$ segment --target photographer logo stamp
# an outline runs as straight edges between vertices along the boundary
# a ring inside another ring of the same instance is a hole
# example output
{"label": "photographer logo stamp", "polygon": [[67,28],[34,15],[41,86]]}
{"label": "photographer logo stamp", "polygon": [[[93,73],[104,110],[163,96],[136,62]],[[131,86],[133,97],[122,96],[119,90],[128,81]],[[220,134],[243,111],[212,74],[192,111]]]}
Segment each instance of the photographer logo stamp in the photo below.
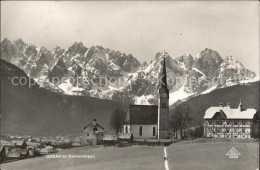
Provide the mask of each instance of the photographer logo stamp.
{"label": "photographer logo stamp", "polygon": [[229,159],[236,159],[240,156],[238,155],[241,155],[233,146],[226,155],[227,156],[229,156]]}

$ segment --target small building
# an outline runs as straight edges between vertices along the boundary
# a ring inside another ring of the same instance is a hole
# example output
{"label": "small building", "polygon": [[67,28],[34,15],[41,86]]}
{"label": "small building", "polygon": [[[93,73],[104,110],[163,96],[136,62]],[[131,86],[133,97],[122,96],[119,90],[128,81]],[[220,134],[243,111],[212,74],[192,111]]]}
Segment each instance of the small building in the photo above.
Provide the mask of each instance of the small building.
{"label": "small building", "polygon": [[93,119],[93,120],[89,125],[85,126],[83,132],[82,130],[81,139],[81,144],[84,145],[92,145],[90,146],[102,144],[104,135],[107,132],[105,132],[103,127],[98,124],[96,119]]}
{"label": "small building", "polygon": [[206,137],[221,138],[252,138],[259,137],[259,113],[257,110],[253,109],[247,109],[242,106],[241,101],[238,107],[239,108],[232,108],[227,104],[225,107],[222,103],[220,106],[215,107],[211,107],[207,109],[204,117],[204,134]]}
{"label": "small building", "polygon": [[1,159],[0,157],[1,162],[6,162],[18,160],[22,158],[21,151],[21,150],[18,146],[10,145],[5,145],[1,147]]}
{"label": "small building", "polygon": [[6,156],[4,160],[5,162],[9,161],[13,161],[17,160],[22,159],[21,149],[19,148],[13,148],[12,150],[6,153]]}

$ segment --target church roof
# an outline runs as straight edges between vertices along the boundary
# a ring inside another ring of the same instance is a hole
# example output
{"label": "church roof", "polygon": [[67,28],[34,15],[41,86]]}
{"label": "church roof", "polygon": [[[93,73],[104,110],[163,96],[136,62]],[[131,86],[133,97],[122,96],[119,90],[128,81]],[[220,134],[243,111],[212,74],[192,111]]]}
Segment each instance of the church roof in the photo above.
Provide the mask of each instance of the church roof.
{"label": "church roof", "polygon": [[[159,92],[160,94],[165,92],[166,93],[168,98],[169,98],[169,91],[167,87],[167,80],[166,67],[166,63],[165,58],[164,56],[163,61],[162,71],[159,77],[160,81],[159,79]],[[164,55],[165,57],[165,54]]]}
{"label": "church roof", "polygon": [[205,114],[204,119],[212,119],[214,115],[218,112],[219,112],[223,114],[224,112],[226,119],[253,119],[254,116],[257,112],[257,110],[253,109],[246,109],[240,110],[240,108],[231,108],[228,106],[220,106],[218,107],[211,107],[207,109]]}
{"label": "church roof", "polygon": [[158,106],[156,105],[130,105],[129,114],[129,123],[133,125],[148,125],[157,124],[158,120]]}
{"label": "church roof", "polygon": [[167,88],[167,82],[166,67],[165,59],[164,57],[163,62],[162,77],[161,81],[160,82],[160,88]]}

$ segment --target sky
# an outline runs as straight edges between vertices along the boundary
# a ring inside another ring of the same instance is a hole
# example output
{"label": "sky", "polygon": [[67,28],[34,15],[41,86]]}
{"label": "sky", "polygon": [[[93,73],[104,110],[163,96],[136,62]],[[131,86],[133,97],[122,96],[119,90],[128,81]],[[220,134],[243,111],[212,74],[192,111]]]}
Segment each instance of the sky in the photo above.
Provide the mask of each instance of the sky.
{"label": "sky", "polygon": [[94,45],[100,45],[104,47],[123,52],[127,54],[133,54],[140,62],[149,61],[154,58],[155,54],[160,51],[166,51],[174,58],[189,53],[195,57],[198,53],[206,48],[208,48],[218,51],[221,56],[224,57],[230,54],[240,61],[248,68],[259,74],[259,4],[257,1],[245,2],[235,2],[177,1],[87,1],[50,1],[46,2],[42,1],[1,1],[1,39],[6,38],[13,40],[21,38],[26,42],[35,44],[37,46],[44,46],[50,49],[59,46],[63,48],[67,48],[75,42],[82,42],[87,47]]}

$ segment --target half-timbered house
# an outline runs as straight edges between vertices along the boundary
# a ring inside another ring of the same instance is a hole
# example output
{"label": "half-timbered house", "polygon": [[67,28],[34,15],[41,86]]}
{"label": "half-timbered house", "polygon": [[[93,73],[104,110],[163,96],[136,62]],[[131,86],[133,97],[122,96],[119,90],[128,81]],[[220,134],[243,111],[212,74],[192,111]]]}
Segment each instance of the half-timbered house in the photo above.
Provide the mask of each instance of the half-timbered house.
{"label": "half-timbered house", "polygon": [[252,138],[259,137],[259,113],[257,110],[253,109],[247,109],[242,106],[241,101],[238,107],[239,108],[231,108],[228,104],[225,106],[221,105],[217,107],[211,107],[207,109],[204,118],[204,133],[206,137],[221,138]]}

